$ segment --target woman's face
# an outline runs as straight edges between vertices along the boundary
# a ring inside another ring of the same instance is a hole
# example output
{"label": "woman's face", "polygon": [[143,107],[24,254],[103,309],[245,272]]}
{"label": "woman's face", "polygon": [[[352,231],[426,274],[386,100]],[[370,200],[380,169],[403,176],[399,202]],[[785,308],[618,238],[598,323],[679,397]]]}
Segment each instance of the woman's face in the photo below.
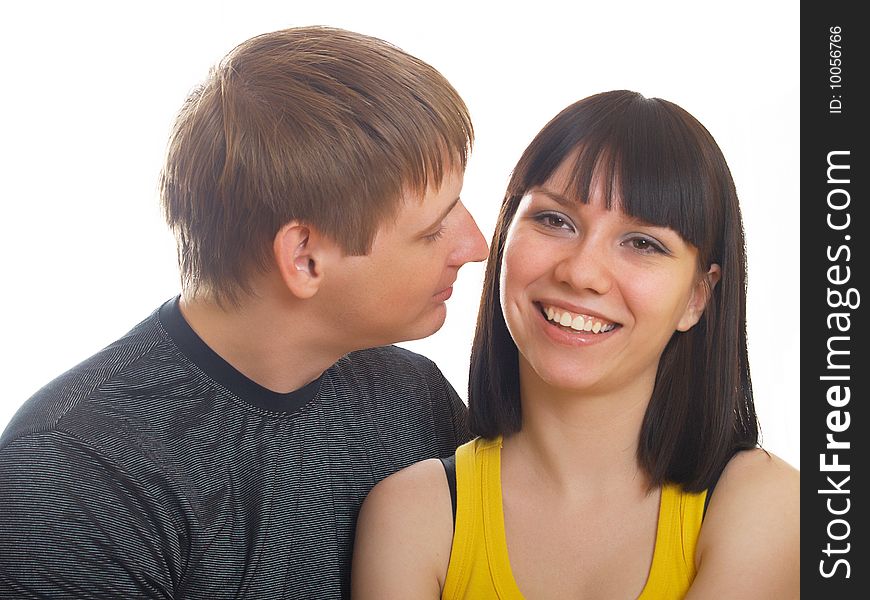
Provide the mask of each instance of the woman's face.
{"label": "woman's face", "polygon": [[[532,189],[521,201],[506,238],[500,279],[501,305],[509,331],[519,349],[520,372],[541,379],[546,386],[597,394],[618,391],[622,386],[647,383],[651,391],[661,353],[674,332],[689,330],[699,319],[709,293],[697,271],[697,250],[669,228],[651,225],[628,216],[615,205],[609,211],[596,184],[588,205],[566,197],[570,164],[567,160],[544,185]],[[709,278],[712,286],[718,278],[718,266],[713,265]]]}

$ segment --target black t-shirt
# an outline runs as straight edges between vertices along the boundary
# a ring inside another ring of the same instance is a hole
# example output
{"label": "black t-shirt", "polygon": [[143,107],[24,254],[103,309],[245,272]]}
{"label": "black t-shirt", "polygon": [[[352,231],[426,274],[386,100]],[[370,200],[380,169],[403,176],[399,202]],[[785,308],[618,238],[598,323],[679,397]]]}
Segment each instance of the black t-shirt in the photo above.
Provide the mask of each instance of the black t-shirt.
{"label": "black t-shirt", "polygon": [[0,438],[0,597],[247,599],[346,598],[349,594],[350,560],[355,520],[362,500],[375,482],[420,459],[451,455],[457,445],[469,439],[463,404],[437,367],[425,357],[391,346],[355,352],[342,358],[313,383],[289,394],[276,394],[249,380],[209,349],[183,320],[175,299],[166,303],[124,337],[48,384],[23,405]]}

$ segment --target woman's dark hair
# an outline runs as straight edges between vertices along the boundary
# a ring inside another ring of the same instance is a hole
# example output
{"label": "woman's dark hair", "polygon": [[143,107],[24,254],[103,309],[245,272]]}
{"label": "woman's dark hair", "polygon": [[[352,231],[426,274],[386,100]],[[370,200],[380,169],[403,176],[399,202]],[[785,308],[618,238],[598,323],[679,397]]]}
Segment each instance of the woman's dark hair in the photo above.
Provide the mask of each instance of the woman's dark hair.
{"label": "woman's dark hair", "polygon": [[611,91],[588,97],[564,109],[543,128],[526,149],[512,173],[491,246],[472,351],[469,384],[470,427],[475,434],[488,438],[520,431],[522,421],[518,369],[518,351],[506,327],[499,299],[499,282],[505,239],[520,201],[531,188],[544,184],[566,159],[574,159],[569,192],[583,203],[589,201],[592,176],[602,177],[608,209],[618,193],[618,206],[627,214],[653,224],[671,228],[697,248],[699,273],[705,273],[712,263],[719,263],[722,277],[713,290],[700,322],[686,332],[675,332],[662,353],[652,396],[646,411],[638,443],[638,460],[654,486],[669,482],[682,484],[687,491],[701,491],[712,483],[736,451],[758,445],[758,426],[753,401],[746,342],[746,271],[744,234],[735,186],[724,156],[708,130],[684,109],[670,102],[629,91]]}

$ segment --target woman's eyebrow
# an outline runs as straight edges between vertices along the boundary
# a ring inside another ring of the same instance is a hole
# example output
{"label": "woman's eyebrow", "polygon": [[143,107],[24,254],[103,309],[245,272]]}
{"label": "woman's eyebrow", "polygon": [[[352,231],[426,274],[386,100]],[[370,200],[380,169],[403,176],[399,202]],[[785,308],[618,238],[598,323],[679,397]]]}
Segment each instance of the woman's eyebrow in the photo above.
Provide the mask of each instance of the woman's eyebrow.
{"label": "woman's eyebrow", "polygon": [[[537,186],[529,189],[529,194],[541,194],[551,199],[559,204],[568,208],[576,208],[577,201],[569,199],[564,195],[553,191],[544,187]],[[623,212],[621,217],[624,222],[629,225],[646,227],[667,230],[671,230],[670,226],[652,223],[641,218],[627,214]],[[610,210],[616,210],[615,207]]]}
{"label": "woman's eyebrow", "polygon": [[543,187],[535,187],[530,190],[530,194],[539,193],[548,197],[561,205],[568,207],[572,207],[576,205],[575,201],[569,199],[563,195]]}

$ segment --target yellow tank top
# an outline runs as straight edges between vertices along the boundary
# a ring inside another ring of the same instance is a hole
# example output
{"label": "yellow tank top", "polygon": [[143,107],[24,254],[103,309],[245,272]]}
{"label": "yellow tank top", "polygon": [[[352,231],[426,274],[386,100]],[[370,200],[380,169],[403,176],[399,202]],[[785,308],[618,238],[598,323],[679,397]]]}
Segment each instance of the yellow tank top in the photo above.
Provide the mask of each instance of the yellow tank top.
{"label": "yellow tank top", "polygon": [[[513,577],[507,551],[502,504],[500,473],[501,437],[491,440],[475,439],[459,447],[456,452],[457,505],[456,522],[450,559],[441,598],[445,600],[477,599],[523,600],[522,595]],[[695,576],[694,553],[702,519],[706,492],[695,494],[683,493],[679,486],[669,485],[662,488],[656,539],[650,574],[638,600],[667,600],[683,598]]]}

